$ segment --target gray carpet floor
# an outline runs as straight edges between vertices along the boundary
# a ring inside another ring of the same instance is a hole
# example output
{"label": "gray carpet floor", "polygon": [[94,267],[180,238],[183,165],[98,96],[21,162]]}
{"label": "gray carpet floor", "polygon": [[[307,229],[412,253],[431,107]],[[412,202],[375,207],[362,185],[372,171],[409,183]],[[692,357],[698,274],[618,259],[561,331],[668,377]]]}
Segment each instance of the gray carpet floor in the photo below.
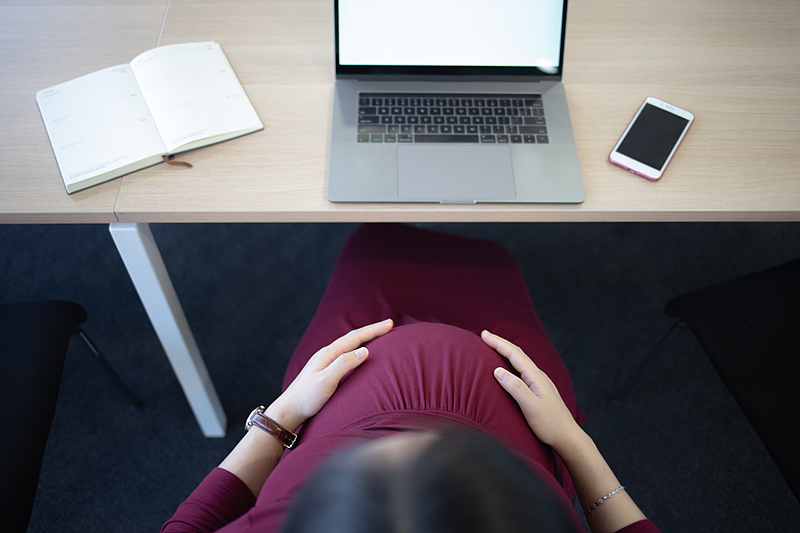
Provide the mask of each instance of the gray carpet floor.
{"label": "gray carpet floor", "polygon": [[[85,329],[125,380],[146,403],[135,409],[77,337],[71,342],[29,531],[154,531],[242,436],[241,423],[253,407],[277,396],[285,362],[313,314],[342,244],[355,226],[347,224],[203,225],[155,225],[151,226],[230,422],[226,438],[209,439],[202,436],[105,226],[0,225],[0,302],[72,298],[90,313]],[[661,312],[667,300],[682,292],[800,257],[800,225],[792,223],[686,224],[610,223],[606,224],[468,224],[428,225],[449,232],[496,239],[505,245],[519,262],[541,319],[571,373],[580,407],[589,418],[586,428],[634,499],[663,532],[710,531],[796,532],[800,519],[800,505],[689,331],[680,334],[620,407],[611,406],[607,397],[672,323]]]}

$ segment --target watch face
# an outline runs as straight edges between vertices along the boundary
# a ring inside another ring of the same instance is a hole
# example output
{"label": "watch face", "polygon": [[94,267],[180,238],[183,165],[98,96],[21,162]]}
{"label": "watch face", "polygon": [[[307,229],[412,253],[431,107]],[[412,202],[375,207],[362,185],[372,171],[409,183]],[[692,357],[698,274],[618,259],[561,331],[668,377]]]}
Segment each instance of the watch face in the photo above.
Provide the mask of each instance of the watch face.
{"label": "watch face", "polygon": [[245,424],[245,430],[248,431],[251,427],[256,426],[275,437],[284,447],[289,448],[293,447],[297,439],[297,435],[289,431],[273,420],[269,418],[264,414],[266,410],[264,406],[259,406],[250,413]]}
{"label": "watch face", "polygon": [[249,430],[252,426],[253,420],[256,414],[260,412],[264,412],[265,408],[263,406],[259,406],[252,411],[248,417],[245,424],[245,431]]}

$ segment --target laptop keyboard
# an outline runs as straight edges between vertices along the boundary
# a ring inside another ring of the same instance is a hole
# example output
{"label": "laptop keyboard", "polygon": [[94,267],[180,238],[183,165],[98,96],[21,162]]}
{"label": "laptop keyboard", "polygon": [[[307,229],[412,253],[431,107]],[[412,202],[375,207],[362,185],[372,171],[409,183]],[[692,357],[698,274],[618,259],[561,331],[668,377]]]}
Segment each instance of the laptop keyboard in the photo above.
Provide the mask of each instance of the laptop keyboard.
{"label": "laptop keyboard", "polygon": [[441,94],[359,93],[357,141],[365,143],[443,143],[508,144],[549,144],[541,94]]}

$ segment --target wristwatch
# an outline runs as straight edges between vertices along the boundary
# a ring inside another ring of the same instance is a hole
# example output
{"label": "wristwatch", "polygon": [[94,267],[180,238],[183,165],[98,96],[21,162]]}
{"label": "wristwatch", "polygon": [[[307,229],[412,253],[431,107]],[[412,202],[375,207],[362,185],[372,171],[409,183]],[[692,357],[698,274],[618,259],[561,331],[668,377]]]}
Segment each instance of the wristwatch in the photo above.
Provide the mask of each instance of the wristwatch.
{"label": "wristwatch", "polygon": [[253,410],[247,419],[244,429],[249,431],[251,427],[255,426],[272,435],[287,449],[291,449],[294,445],[297,439],[297,435],[288,430],[264,414],[266,409],[263,405]]}

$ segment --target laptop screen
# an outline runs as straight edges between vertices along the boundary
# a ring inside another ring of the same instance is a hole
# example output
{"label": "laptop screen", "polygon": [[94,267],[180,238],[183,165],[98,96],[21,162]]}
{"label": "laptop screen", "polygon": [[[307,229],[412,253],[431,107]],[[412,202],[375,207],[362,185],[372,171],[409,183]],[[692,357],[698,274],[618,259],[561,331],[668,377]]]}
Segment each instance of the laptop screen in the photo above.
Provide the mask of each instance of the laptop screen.
{"label": "laptop screen", "polygon": [[562,66],[566,5],[566,0],[336,0],[335,5],[337,74],[478,75],[560,75]]}

